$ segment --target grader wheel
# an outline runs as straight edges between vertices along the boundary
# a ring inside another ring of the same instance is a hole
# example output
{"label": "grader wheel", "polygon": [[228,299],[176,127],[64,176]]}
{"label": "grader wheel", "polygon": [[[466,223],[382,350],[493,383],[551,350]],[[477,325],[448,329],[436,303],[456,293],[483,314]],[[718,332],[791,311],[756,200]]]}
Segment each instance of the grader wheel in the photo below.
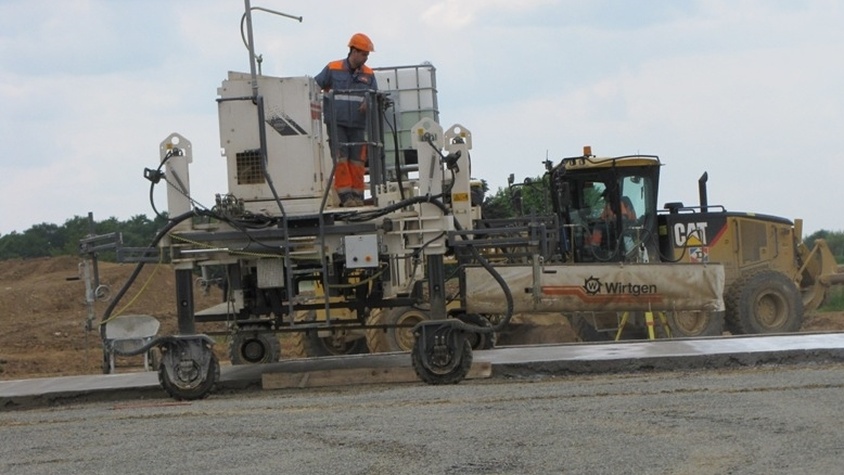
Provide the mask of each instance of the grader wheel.
{"label": "grader wheel", "polygon": [[725,300],[727,308],[727,320],[731,332],[739,334],[756,334],[789,333],[798,331],[802,325],[803,311],[802,300],[799,291],[793,281],[783,274],[775,271],[761,271],[738,279],[731,287]]}
{"label": "grader wheel", "polygon": [[677,311],[675,312],[666,312],[668,323],[671,331],[672,337],[687,337],[720,336],[724,328],[724,312],[688,311]]}

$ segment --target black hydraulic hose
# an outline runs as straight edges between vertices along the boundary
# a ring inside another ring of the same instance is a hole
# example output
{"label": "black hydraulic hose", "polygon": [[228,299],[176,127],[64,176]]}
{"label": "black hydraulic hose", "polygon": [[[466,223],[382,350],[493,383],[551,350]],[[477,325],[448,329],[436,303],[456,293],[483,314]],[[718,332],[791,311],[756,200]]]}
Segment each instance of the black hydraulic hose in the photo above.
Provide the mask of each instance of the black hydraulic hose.
{"label": "black hydraulic hose", "polygon": [[[455,322],[454,326],[464,331],[476,333],[489,334],[503,330],[509,323],[513,315],[514,309],[514,303],[512,293],[507,283],[490,262],[473,246],[468,246],[473,255],[483,268],[488,271],[493,278],[500,286],[504,294],[506,302],[505,316],[497,324],[488,327],[471,324],[458,320]],[[433,204],[439,208],[446,214],[448,214],[448,208],[438,199],[424,200]],[[462,233],[465,231],[457,220],[453,220],[455,227],[463,239],[469,240],[468,234]]]}
{"label": "black hydraulic hose", "polygon": [[[454,321],[454,326],[464,331],[487,334],[501,331],[508,325],[513,315],[514,305],[512,293],[508,285],[488,260],[483,257],[475,247],[468,246],[474,257],[502,288],[506,302],[505,316],[494,326],[484,327],[466,323],[459,320]],[[368,221],[416,203],[430,203],[437,207],[447,216],[450,212],[448,208],[440,199],[443,195],[441,194],[436,196],[424,195],[412,197],[381,209],[374,213],[360,213],[344,218],[348,221]],[[465,231],[457,220],[453,220],[455,227],[463,239],[469,241],[469,236],[461,232]],[[433,145],[429,139],[428,144]]]}
{"label": "black hydraulic hose", "polygon": [[[146,263],[139,262],[130,276],[110,303],[104,313],[100,323],[106,322],[110,317],[116,306],[137,278]],[[156,235],[149,247],[155,247],[165,235],[177,225],[185,220],[190,219],[197,214],[195,211],[189,211],[171,219]],[[105,340],[105,327],[103,324],[100,328],[101,337]]]}
{"label": "black hydraulic hose", "polygon": [[395,112],[395,108],[393,108],[393,125],[387,120],[384,121],[390,127],[393,140],[394,150],[394,161],[397,181],[401,200],[405,199],[404,185],[403,182],[400,152],[398,140],[398,134],[396,130],[397,124],[397,120]]}
{"label": "black hydraulic hose", "polygon": [[170,149],[166,154],[159,164],[154,174],[150,174],[149,178],[150,178],[149,198],[150,204],[156,216],[160,218],[164,216],[158,211],[155,205],[154,200],[154,193],[155,185],[159,182],[158,177],[162,176],[161,170],[174,154],[173,149]]}
{"label": "black hydraulic hose", "polygon": [[386,207],[371,211],[356,212],[347,216],[342,217],[343,220],[351,222],[363,222],[372,220],[413,204],[422,203],[431,203],[447,212],[447,208],[438,199],[443,195],[429,196],[422,195],[409,198],[395,203]]}
{"label": "black hydraulic hose", "polygon": [[[474,246],[468,246],[473,255],[483,268],[487,270],[493,278],[500,286],[505,296],[506,304],[505,316],[495,325],[488,327],[483,327],[467,323],[460,321],[458,327],[466,331],[477,333],[488,334],[501,331],[508,325],[513,315],[514,309],[514,303],[511,290],[506,282],[489,261],[484,257],[480,253]],[[459,233],[464,230],[457,220],[454,220],[454,224]],[[463,238],[468,240],[467,234],[460,234]]]}

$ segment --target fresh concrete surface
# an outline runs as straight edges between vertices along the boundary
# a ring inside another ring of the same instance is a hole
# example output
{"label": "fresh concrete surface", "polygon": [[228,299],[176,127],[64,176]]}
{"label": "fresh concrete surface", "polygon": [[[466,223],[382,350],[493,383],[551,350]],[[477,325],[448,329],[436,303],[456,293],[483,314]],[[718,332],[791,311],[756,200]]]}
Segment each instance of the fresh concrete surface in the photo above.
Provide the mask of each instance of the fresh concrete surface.
{"label": "fresh concrete surface", "polygon": [[[782,335],[599,343],[504,347],[474,353],[475,361],[492,363],[493,377],[510,378],[589,373],[708,368],[798,363],[814,361],[844,361],[844,333],[808,333]],[[74,376],[23,380],[0,381],[0,410],[57,404],[65,402],[166,397],[154,371],[122,374]],[[330,369],[396,367],[410,366],[410,357],[404,353],[381,354],[290,360],[272,364],[249,366],[224,366],[221,370],[221,379],[217,390],[234,391],[260,387],[262,374],[266,372],[300,372]]]}

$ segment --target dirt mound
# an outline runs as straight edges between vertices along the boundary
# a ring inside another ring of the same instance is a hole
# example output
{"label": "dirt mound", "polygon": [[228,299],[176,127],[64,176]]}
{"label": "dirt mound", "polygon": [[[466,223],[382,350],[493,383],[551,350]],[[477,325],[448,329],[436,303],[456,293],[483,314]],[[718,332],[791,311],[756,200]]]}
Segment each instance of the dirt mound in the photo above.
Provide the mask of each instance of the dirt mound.
{"label": "dirt mound", "polygon": [[[99,301],[93,305],[94,331],[85,331],[88,311],[85,299],[85,285],[80,274],[79,259],[68,256],[61,257],[3,261],[0,265],[0,315],[5,326],[0,335],[0,379],[17,379],[25,377],[100,373],[102,352],[97,325],[107,306],[107,302]],[[154,316],[162,322],[162,330],[172,332],[176,326],[175,275],[169,265],[145,265],[138,278],[117,307],[114,314],[146,314]],[[104,291],[116,294],[135,268],[135,264],[119,264],[102,262],[98,265],[100,281]],[[203,308],[221,300],[219,290],[214,289],[207,296],[200,290],[195,291],[197,306]]]}
{"label": "dirt mound", "polygon": [[[108,304],[100,300],[93,305],[94,331],[85,332],[86,320],[89,313],[85,300],[85,286],[79,271],[79,258],[65,257],[1,261],[0,266],[0,320],[5,325],[0,333],[0,379],[7,380],[34,377],[57,376],[100,373],[102,352],[97,325]],[[161,334],[173,333],[176,328],[176,304],[174,272],[169,265],[147,264],[113,314],[147,314],[158,318],[162,325]],[[498,344],[551,343],[575,341],[566,319],[559,315],[516,315],[508,331],[500,336]],[[99,266],[100,283],[114,296],[134,270],[135,265],[101,262]],[[844,331],[844,313],[819,313],[807,317],[803,331]],[[222,297],[219,289],[211,288],[207,293],[198,287],[194,291],[197,310],[220,303]],[[216,346],[216,352],[222,361],[227,361],[226,341]],[[140,366],[143,360],[137,357],[124,363]],[[286,341],[282,337],[282,352]]]}

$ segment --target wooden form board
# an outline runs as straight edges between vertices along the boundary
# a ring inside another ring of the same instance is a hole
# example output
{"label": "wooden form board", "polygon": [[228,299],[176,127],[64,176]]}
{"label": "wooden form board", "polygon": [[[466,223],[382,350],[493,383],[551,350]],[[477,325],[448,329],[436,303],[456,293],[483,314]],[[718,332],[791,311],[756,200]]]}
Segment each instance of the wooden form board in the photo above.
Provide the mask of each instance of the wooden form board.
{"label": "wooden form board", "polygon": [[[368,368],[336,369],[301,372],[283,372],[263,373],[262,378],[262,389],[275,389],[308,388],[368,384],[383,384],[421,382],[413,369],[409,367],[389,367],[387,368]],[[467,379],[480,379],[492,377],[492,366],[490,362],[478,362],[472,364],[467,375]]]}

